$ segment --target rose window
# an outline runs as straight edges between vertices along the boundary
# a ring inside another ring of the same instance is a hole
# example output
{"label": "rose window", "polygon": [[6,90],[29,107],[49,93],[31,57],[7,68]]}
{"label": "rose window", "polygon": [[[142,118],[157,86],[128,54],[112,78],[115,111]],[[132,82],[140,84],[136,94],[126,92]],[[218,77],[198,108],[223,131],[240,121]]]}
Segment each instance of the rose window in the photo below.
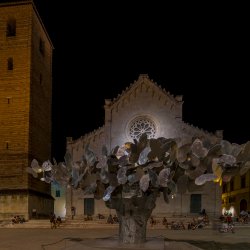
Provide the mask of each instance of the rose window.
{"label": "rose window", "polygon": [[129,133],[132,139],[136,139],[138,140],[142,134],[146,133],[148,138],[154,138],[156,133],[156,127],[153,121],[148,118],[142,117],[140,118],[138,118],[131,122],[131,124],[129,128]]}

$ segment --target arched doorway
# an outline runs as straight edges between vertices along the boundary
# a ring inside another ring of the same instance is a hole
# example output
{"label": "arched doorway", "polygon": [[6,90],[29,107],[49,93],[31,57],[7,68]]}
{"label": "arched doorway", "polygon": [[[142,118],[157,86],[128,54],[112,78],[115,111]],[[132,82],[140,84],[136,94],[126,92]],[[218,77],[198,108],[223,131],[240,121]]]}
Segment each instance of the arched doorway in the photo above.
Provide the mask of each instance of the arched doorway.
{"label": "arched doorway", "polygon": [[242,210],[247,211],[247,201],[244,199],[243,198],[240,202],[240,213]]}

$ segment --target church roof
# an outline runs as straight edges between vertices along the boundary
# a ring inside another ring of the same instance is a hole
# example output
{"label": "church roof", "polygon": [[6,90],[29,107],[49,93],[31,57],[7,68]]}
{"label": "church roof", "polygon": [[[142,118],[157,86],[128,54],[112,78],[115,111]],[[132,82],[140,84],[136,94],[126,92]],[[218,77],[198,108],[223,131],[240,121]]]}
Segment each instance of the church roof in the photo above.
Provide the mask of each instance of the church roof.
{"label": "church roof", "polygon": [[115,98],[114,97],[112,101],[111,99],[106,99],[105,102],[111,106],[118,102],[131,91],[141,84],[143,82],[149,85],[154,86],[161,92],[174,102],[178,103],[182,102],[182,96],[180,95],[178,95],[175,97],[168,92],[167,92],[165,88],[163,88],[151,79],[149,78],[148,74],[140,74],[138,78],[138,80],[136,80],[132,83],[120,94]]}

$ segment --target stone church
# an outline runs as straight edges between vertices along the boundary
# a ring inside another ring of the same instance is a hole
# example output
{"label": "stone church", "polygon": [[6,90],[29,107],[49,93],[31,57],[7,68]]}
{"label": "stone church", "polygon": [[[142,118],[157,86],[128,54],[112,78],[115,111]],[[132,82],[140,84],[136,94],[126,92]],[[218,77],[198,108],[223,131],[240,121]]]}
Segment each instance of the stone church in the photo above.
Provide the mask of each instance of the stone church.
{"label": "stone church", "polygon": [[[182,119],[182,107],[183,103],[182,96],[174,96],[158,85],[145,74],[141,74],[135,82],[128,87],[116,99],[106,99],[104,107],[105,111],[105,121],[103,126],[98,129],[75,140],[71,138],[67,138],[67,150],[72,154],[74,162],[82,159],[84,145],[89,144],[91,150],[100,156],[103,144],[110,150],[118,145],[120,146],[124,143],[139,137],[142,133],[146,132],[149,138],[155,138],[159,137],[172,138],[180,137],[183,138],[183,143],[191,142],[192,137],[198,137],[207,138],[214,143],[219,142],[222,138],[222,131],[216,131],[214,135],[184,122]],[[202,186],[193,186],[192,190],[182,195],[178,194],[171,199],[169,204],[166,204],[161,196],[157,199],[157,205],[152,214],[161,216],[186,215],[198,213],[204,208],[210,216],[219,216],[221,213],[221,188],[218,183],[208,182]],[[66,216],[70,218],[72,209],[76,217],[81,218],[85,215],[103,214],[116,213],[106,208],[103,200],[94,200],[92,195],[84,196],[81,190],[73,190],[69,188],[66,192]]]}

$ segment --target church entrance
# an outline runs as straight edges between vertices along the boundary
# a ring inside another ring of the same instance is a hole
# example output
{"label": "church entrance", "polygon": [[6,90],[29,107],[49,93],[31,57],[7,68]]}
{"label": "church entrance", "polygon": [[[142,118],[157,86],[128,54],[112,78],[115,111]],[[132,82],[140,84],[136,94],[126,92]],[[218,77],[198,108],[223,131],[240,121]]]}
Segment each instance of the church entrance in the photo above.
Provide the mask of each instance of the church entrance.
{"label": "church entrance", "polygon": [[190,213],[199,213],[201,210],[201,194],[191,194],[190,207]]}
{"label": "church entrance", "polygon": [[94,198],[85,198],[84,201],[84,215],[90,216],[94,215]]}

